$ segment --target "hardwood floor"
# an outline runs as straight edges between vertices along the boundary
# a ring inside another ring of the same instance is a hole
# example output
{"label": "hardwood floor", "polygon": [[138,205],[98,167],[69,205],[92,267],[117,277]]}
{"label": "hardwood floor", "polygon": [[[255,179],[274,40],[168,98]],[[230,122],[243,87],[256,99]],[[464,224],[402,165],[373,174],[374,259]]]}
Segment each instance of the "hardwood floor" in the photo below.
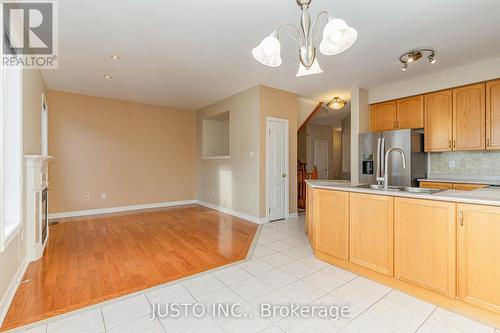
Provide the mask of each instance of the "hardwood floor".
{"label": "hardwood floor", "polygon": [[50,239],[44,255],[39,261],[30,264],[24,277],[25,282],[20,285],[0,330],[6,330],[144,289],[210,269],[244,259],[251,244],[257,228],[256,224],[197,205],[189,205],[158,210],[115,215],[105,215],[73,219],[67,223],[59,223],[50,226]]}

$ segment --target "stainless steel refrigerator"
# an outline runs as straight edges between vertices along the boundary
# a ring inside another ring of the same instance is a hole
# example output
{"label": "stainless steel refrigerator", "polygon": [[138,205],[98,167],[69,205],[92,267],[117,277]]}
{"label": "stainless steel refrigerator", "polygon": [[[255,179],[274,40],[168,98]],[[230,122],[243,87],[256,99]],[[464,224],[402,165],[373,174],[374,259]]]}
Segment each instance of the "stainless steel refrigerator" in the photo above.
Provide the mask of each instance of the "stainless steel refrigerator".
{"label": "stainless steel refrigerator", "polygon": [[404,151],[407,158],[407,168],[403,169],[402,155],[394,153],[389,157],[388,173],[390,186],[418,186],[417,179],[423,178],[427,178],[427,153],[424,152],[424,137],[423,130],[400,130],[360,134],[359,141],[360,166],[359,173],[359,182],[369,184],[377,184],[377,177],[382,176],[385,153],[389,148],[396,147]]}

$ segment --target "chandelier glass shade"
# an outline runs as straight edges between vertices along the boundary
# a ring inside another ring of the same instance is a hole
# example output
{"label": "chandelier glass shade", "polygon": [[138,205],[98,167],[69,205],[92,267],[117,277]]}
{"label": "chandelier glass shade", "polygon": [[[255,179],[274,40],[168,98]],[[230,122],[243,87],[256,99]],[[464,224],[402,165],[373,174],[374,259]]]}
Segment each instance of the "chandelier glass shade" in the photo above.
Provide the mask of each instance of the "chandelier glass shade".
{"label": "chandelier glass shade", "polygon": [[320,32],[321,20],[324,16],[329,18],[325,26],[324,26],[322,39],[319,49],[322,54],[327,55],[335,55],[345,51],[353,45],[357,38],[357,31],[348,25],[344,20],[332,17],[327,11],[321,11],[313,22],[308,10],[311,0],[296,0],[302,12],[299,26],[289,24],[281,25],[277,28],[257,46],[252,51],[252,55],[258,62],[271,67],[277,67],[282,64],[281,53],[281,46],[279,38],[279,33],[283,31],[294,41],[299,45],[299,68],[297,76],[301,76],[319,73],[323,72],[320,67],[318,62],[315,42]]}
{"label": "chandelier glass shade", "polygon": [[331,101],[327,103],[327,106],[332,109],[336,110],[340,110],[341,109],[346,105],[346,101],[343,100],[338,97],[334,97]]}

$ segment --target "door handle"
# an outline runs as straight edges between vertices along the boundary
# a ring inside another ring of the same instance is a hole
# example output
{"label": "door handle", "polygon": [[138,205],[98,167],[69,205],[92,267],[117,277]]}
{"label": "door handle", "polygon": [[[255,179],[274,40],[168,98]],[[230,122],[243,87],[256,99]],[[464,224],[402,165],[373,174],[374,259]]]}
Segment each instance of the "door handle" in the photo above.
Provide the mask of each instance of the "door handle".
{"label": "door handle", "polygon": [[287,176],[284,172],[282,175],[283,178],[286,178]]}

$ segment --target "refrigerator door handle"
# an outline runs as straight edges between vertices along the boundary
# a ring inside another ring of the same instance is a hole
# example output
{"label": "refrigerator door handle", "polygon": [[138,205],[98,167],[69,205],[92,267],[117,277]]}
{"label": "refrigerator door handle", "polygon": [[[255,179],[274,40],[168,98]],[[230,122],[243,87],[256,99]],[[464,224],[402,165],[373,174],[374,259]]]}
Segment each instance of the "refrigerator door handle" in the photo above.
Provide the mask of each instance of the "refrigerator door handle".
{"label": "refrigerator door handle", "polygon": [[382,167],[381,163],[383,163],[383,161],[381,161],[381,151],[383,143],[383,139],[382,138],[378,138],[377,141],[377,146],[376,167],[377,165],[376,176],[377,182],[379,182],[379,180],[378,180],[382,175]]}

